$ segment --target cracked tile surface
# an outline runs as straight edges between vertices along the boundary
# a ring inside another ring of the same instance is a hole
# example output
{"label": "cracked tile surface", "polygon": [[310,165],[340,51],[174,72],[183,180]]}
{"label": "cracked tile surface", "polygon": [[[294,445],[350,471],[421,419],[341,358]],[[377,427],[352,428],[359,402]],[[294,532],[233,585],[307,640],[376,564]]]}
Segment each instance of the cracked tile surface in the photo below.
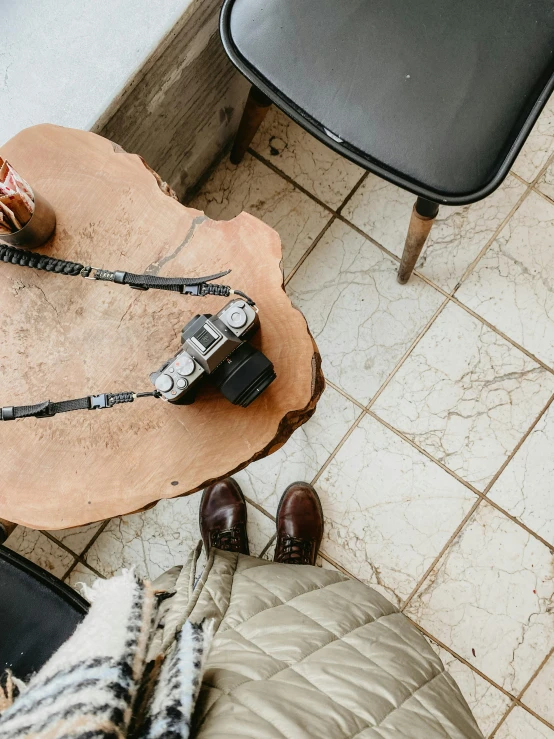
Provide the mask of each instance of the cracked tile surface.
{"label": "cracked tile surface", "polygon": [[455,680],[472,711],[475,718],[484,736],[488,737],[508,709],[511,703],[511,699],[443,648],[431,642],[431,646],[439,656],[446,669]]}
{"label": "cracked tile surface", "polygon": [[399,606],[407,598],[477,499],[474,494],[405,441],[367,415],[354,430],[316,484],[322,503],[325,519],[325,528],[322,551],[351,573],[374,587]]}
{"label": "cracked tile surface", "polygon": [[529,707],[539,715],[554,725],[554,655],[552,655],[540,671],[523,695],[521,699],[523,703]]}
{"label": "cracked tile surface", "polygon": [[[491,238],[525,191],[525,186],[514,177],[510,176],[490,197],[468,206],[442,206],[417,265],[417,269],[436,284],[449,292],[454,288],[468,267]],[[394,254],[401,257],[416,196],[370,174],[345,207],[343,213],[345,217]]]}
{"label": "cracked tile surface", "polygon": [[490,490],[489,497],[515,517],[554,546],[554,498],[550,481],[554,480],[554,407],[552,405],[535,427]]}
{"label": "cracked tile surface", "polygon": [[549,157],[554,151],[554,101],[550,100],[546,105],[516,160],[512,168],[514,172],[528,182],[532,182],[546,163]]}
{"label": "cracked tile surface", "polygon": [[545,725],[522,708],[516,707],[511,713],[495,735],[495,739],[554,739],[554,730]]}
{"label": "cracked tile surface", "polygon": [[[111,577],[123,568],[134,567],[140,576],[153,580],[171,567],[184,564],[189,553],[196,545],[201,537],[198,520],[201,491],[186,497],[161,501],[153,508],[145,512],[112,519],[86,554],[86,561],[105,577]],[[263,514],[248,505],[248,533],[252,555],[259,554],[274,532],[271,521]]]}
{"label": "cracked tile surface", "polygon": [[[407,614],[483,674],[484,678],[447,651],[434,646],[458,683],[486,737],[511,710],[495,736],[499,739],[554,739],[554,732],[521,707],[510,710],[510,699],[489,680],[518,695],[543,662],[554,644],[553,562],[551,549],[485,501],[456,535],[479,496],[442,468],[441,463],[482,492],[511,453],[516,453],[489,492],[490,499],[554,546],[554,410],[549,410],[522,445],[523,438],[554,393],[553,376],[457,305],[417,277],[402,287],[395,282],[398,262],[330,213],[352,193],[342,215],[400,258],[415,197],[370,175],[354,193],[363,171],[333,153],[273,108],[252,144],[258,157],[247,155],[238,168],[223,160],[192,204],[216,219],[230,219],[245,209],[276,229],[282,238],[284,275],[298,268],[286,290],[304,312],[319,346],[327,379],[364,406],[388,383],[372,407],[376,419],[329,385],[312,419],[295,433],[283,448],[236,475],[247,497],[274,515],[283,490],[295,479],[316,480],[327,520],[323,551],[339,567],[370,584],[399,606],[408,601]],[[525,181],[533,182],[554,152],[554,103],[549,103],[504,184],[487,199],[466,207],[442,207],[418,266],[423,276],[448,293],[456,288],[468,268],[473,267],[455,297],[554,369],[554,163],[544,172],[527,198]],[[54,537],[107,577],[129,565],[150,579],[183,560],[198,540],[198,495],[169,500],[146,512],[112,520],[87,552],[86,548],[101,524],[48,534],[17,528],[8,544],[58,576],[73,585],[93,582],[97,575],[49,537]],[[522,703],[552,723],[554,660],[552,656],[523,694]],[[275,525],[268,515],[248,504],[248,530],[252,553],[273,558]],[[420,445],[431,459],[384,425],[382,419]],[[318,566],[334,567],[319,556]],[[411,353],[391,377],[410,347]]]}
{"label": "cracked tile surface", "polygon": [[276,174],[268,167],[248,154],[240,167],[236,167],[226,158],[215,171],[198,196],[189,205],[204,211],[207,216],[214,220],[230,220],[244,210],[259,218],[278,232],[282,242],[283,256],[283,268],[286,277],[301,258],[331,217],[330,213]]}
{"label": "cracked tile surface", "polygon": [[407,607],[406,613],[430,633],[510,693],[517,694],[526,684],[554,644],[554,555],[548,548],[491,506],[483,502],[449,548]]}
{"label": "cracked tile surface", "polygon": [[58,545],[40,531],[18,526],[5,543],[6,547],[14,551],[59,578],[63,577],[76,558]]}
{"label": "cracked tile surface", "polygon": [[378,389],[417,336],[444,300],[441,294],[418,278],[414,278],[405,286],[399,285],[396,278],[397,265],[389,257],[346,224],[336,221],[301,265],[287,286],[287,292],[296,306],[304,313],[321,353],[324,373],[333,382],[365,406]]}
{"label": "cracked tile surface", "polygon": [[336,154],[330,149],[309,134],[274,106],[270,110],[252,143],[252,148],[288,176],[333,209],[337,209],[363,174],[363,169]]}
{"label": "cracked tile surface", "polygon": [[162,501],[148,511],[112,519],[86,554],[85,560],[105,577],[111,577],[123,568],[135,567],[137,574],[152,580],[173,566],[184,563],[190,551],[200,539],[198,524],[198,509],[201,495],[197,493],[186,497]]}
{"label": "cracked tile surface", "polygon": [[311,481],[361,412],[354,404],[332,388],[327,387],[311,419],[303,426],[296,430],[284,446],[272,455],[253,463],[234,476],[246,496],[254,500],[274,516],[280,499],[287,485],[297,481]]}
{"label": "cracked tile surface", "polygon": [[65,581],[66,582],[84,597],[86,597],[82,584],[90,588],[99,577],[92,570],[79,561],[66,578]]}
{"label": "cracked tile surface", "polygon": [[465,480],[482,491],[526,432],[554,392],[554,376],[457,305],[449,304],[441,313],[377,400],[372,409],[375,413],[405,434]]}
{"label": "cracked tile surface", "polygon": [[508,336],[550,366],[554,366],[554,252],[551,247],[554,240],[554,205],[535,193],[531,192],[456,294],[457,298]]}
{"label": "cracked tile surface", "polygon": [[89,543],[96,532],[102,524],[99,522],[83,526],[62,530],[53,530],[48,532],[55,538],[77,554],[81,554]]}

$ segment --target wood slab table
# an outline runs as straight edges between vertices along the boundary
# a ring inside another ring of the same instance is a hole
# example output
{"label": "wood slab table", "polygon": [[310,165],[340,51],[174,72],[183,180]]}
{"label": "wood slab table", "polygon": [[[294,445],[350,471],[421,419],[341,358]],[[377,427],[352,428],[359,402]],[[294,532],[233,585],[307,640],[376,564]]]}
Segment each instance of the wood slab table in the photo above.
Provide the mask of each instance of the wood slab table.
{"label": "wood slab table", "polygon": [[[192,406],[174,406],[157,399],[145,399],[99,411],[79,411],[42,419],[24,419],[0,423],[0,518],[35,528],[61,529],[143,509],[162,499],[189,494],[278,449],[313,412],[324,385],[319,355],[302,314],[292,306],[283,288],[280,240],[276,232],[245,212],[228,222],[213,222],[199,211],[182,206],[144,161],[95,134],[43,124],[23,131],[1,148],[0,153],[53,205],[58,219],[54,237],[39,251],[53,256],[103,268],[164,276],[198,276],[233,269],[223,281],[251,295],[260,309],[261,330],[252,342],[273,361],[278,379],[247,409],[232,405],[215,390],[206,385]],[[179,349],[181,329],[195,313],[216,313],[229,299],[217,297],[192,297],[156,290],[142,292],[120,285],[52,274],[0,262],[0,406],[70,399],[105,392],[152,390],[148,376]]]}

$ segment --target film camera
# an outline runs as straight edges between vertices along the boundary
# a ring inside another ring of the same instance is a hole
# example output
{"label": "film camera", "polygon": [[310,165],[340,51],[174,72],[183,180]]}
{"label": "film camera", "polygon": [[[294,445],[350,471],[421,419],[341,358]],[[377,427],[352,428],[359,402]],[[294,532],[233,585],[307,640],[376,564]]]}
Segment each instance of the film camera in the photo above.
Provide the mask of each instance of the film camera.
{"label": "film camera", "polygon": [[150,375],[150,379],[162,397],[172,403],[182,405],[192,403],[201,384],[206,377],[233,404],[247,407],[272,383],[276,376],[273,365],[267,357],[247,342],[260,327],[257,306],[236,298],[223,307],[216,315],[206,314],[194,316],[182,330],[183,348],[157,371]]}

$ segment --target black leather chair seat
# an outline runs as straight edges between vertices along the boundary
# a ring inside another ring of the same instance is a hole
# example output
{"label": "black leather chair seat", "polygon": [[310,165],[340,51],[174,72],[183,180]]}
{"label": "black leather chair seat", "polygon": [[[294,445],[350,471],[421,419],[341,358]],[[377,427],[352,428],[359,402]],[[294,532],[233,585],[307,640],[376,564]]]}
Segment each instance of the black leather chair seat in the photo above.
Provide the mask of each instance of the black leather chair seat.
{"label": "black leather chair seat", "polygon": [[68,639],[88,611],[88,603],[68,586],[32,563],[8,549],[0,545],[0,673],[7,667],[11,669],[16,677],[25,680],[42,666],[64,641]]}
{"label": "black leather chair seat", "polygon": [[303,126],[340,153],[398,185],[437,202],[468,203],[486,196],[501,183],[551,92],[554,80],[554,3],[550,0],[225,0],[220,28],[227,53],[246,77]]}

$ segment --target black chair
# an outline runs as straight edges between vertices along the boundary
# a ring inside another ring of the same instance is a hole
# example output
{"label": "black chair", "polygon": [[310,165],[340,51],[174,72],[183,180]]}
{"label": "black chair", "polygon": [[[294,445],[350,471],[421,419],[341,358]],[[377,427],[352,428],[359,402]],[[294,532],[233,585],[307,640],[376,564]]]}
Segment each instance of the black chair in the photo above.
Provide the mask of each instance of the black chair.
{"label": "black chair", "polygon": [[409,279],[441,204],[464,205],[488,196],[502,183],[554,87],[554,3],[544,0],[224,0],[220,24],[221,39],[231,60],[252,85],[230,160],[239,163],[272,102],[330,148],[372,172],[417,195],[398,276],[402,284]]}
{"label": "black chair", "polygon": [[[0,675],[5,668],[10,668],[16,677],[26,680],[44,664],[50,657],[71,635],[88,611],[88,603],[70,587],[24,558],[0,545]],[[0,525],[0,541],[3,541],[2,530]]]}

